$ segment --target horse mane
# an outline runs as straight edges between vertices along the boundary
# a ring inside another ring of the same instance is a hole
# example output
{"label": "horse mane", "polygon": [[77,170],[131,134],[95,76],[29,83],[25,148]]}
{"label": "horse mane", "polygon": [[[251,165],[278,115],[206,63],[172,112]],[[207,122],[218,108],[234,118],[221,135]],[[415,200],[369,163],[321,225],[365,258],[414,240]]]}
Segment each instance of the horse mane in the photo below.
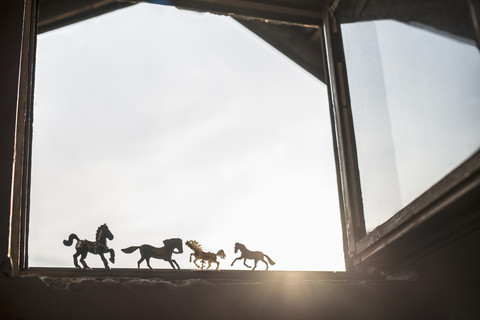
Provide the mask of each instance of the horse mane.
{"label": "horse mane", "polygon": [[225,259],[226,255],[224,251],[225,250],[220,249],[222,250],[220,250],[215,254],[218,256],[223,259]]}
{"label": "horse mane", "polygon": [[102,225],[97,228],[96,236],[95,237],[96,241],[102,243],[102,244],[106,244],[106,241],[104,237],[102,242],[100,236],[100,235],[105,226],[107,225],[105,224]]}
{"label": "horse mane", "polygon": [[235,247],[239,247],[246,248],[246,246],[241,243],[237,243],[239,242],[235,243]]}
{"label": "horse mane", "polygon": [[190,244],[188,246],[195,251],[195,250],[202,251],[203,251],[203,250],[201,246],[198,242],[194,240],[191,240],[186,243]]}

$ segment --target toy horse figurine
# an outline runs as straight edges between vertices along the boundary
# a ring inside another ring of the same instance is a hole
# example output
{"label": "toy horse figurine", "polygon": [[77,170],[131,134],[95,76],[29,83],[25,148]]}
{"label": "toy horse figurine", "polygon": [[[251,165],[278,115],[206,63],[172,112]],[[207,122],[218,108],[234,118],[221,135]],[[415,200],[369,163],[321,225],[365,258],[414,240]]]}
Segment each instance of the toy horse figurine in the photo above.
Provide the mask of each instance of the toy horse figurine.
{"label": "toy horse figurine", "polygon": [[246,248],[243,244],[239,243],[235,243],[235,253],[237,253],[239,249],[241,252],[241,256],[236,258],[232,263],[231,266],[233,266],[236,261],[242,259],[243,257],[244,261],[244,265],[249,268],[251,268],[251,266],[247,265],[246,262],[247,259],[253,259],[254,261],[254,266],[252,270],[253,270],[257,267],[257,263],[259,260],[265,263],[266,265],[266,270],[268,270],[268,263],[264,260],[264,256],[268,261],[271,265],[275,265],[275,263],[270,257],[263,253],[259,251],[251,251]]}
{"label": "toy horse figurine", "polygon": [[[178,270],[180,269],[178,264],[172,257],[172,253],[178,254],[183,253],[182,239],[177,238],[169,239],[163,241],[165,247],[157,248],[146,244],[139,246],[132,246],[121,250],[126,253],[131,253],[140,248],[141,259],[137,263],[138,269],[140,269],[140,265],[143,260],[146,260],[147,266],[153,270],[153,269],[150,265],[150,258],[162,259],[169,262],[173,269],[175,270],[175,265]],[[175,252],[175,248],[177,251]]]}
{"label": "toy horse figurine", "polygon": [[[192,262],[192,257],[196,258],[193,261],[197,268],[201,268],[203,271],[205,261],[208,261],[208,265],[207,269],[209,269],[212,263],[216,263],[217,265],[216,269],[217,271],[219,267],[219,263],[217,260],[217,256],[218,256],[223,259],[226,257],[226,256],[223,250],[219,250],[216,254],[209,252],[204,252],[202,249],[201,245],[196,241],[191,241],[191,240],[184,243],[195,252],[191,253],[189,261]],[[197,260],[201,260],[201,267],[197,264]]]}
{"label": "toy horse figurine", "polygon": [[114,250],[107,247],[106,243],[106,239],[113,240],[114,236],[113,235],[108,228],[106,224],[102,224],[97,230],[96,239],[94,242],[86,240],[79,240],[77,235],[73,233],[69,236],[68,240],[64,240],[63,243],[66,246],[72,246],[73,240],[77,240],[77,243],[75,247],[76,252],[73,256],[74,262],[76,269],[80,269],[77,259],[80,255],[80,261],[84,269],[90,270],[90,267],[86,263],[84,259],[90,251],[91,253],[100,255],[106,269],[110,269],[110,268],[106,259],[104,256],[104,253],[110,252],[110,260],[113,264],[115,261],[115,255]]}

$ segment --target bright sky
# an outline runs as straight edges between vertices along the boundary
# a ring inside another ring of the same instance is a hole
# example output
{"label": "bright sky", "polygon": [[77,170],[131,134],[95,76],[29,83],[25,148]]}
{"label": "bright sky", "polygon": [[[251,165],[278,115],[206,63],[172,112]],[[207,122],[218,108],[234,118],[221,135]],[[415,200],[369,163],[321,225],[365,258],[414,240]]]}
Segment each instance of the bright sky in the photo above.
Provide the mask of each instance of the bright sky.
{"label": "bright sky", "polygon": [[[220,269],[231,269],[230,264],[238,255],[233,252],[235,242],[242,242],[248,249],[263,251],[277,263],[271,270],[344,270],[341,230],[326,86],[231,18],[179,10],[164,6],[141,4],[40,35],[37,48],[29,255],[29,266],[52,266],[73,267],[74,247],[65,247],[61,242],[74,232],[82,239],[93,240],[98,226],[106,222],[116,238],[107,244],[117,252],[117,262],[112,267],[135,267],[140,253],[125,254],[119,249],[134,245],[148,244],[161,247],[164,239],[176,237],[199,241],[206,251],[224,250],[228,258],[221,260]],[[184,253],[175,257],[182,269],[195,268],[188,260],[190,249],[184,246]],[[103,267],[100,258],[90,254],[86,260],[91,267]],[[164,260],[152,260],[153,268],[171,268]],[[246,269],[238,261],[234,269]]]}

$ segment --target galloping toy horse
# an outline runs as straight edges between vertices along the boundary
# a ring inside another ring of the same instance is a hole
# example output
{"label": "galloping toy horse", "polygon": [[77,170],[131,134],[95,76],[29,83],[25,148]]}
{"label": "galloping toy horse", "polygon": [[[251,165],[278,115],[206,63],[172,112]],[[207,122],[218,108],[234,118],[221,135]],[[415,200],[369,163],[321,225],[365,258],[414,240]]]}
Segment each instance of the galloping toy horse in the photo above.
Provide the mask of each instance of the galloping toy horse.
{"label": "galloping toy horse", "polygon": [[74,262],[76,269],[82,269],[79,265],[77,259],[80,255],[80,261],[84,269],[91,270],[84,260],[88,253],[99,254],[104,264],[105,268],[109,270],[110,268],[106,259],[103,254],[109,251],[110,255],[110,260],[113,264],[115,261],[115,255],[114,250],[107,247],[106,243],[106,239],[113,240],[114,236],[113,235],[108,228],[106,224],[102,224],[97,230],[96,239],[94,242],[86,240],[79,240],[78,236],[74,233],[70,234],[68,240],[64,240],[63,243],[66,246],[72,246],[73,240],[77,240],[77,243],[75,247],[76,252],[73,256]]}
{"label": "galloping toy horse", "polygon": [[[126,248],[120,250],[126,253],[131,253],[140,248],[141,259],[137,263],[138,269],[140,269],[140,265],[143,260],[146,260],[147,266],[153,270],[153,269],[150,265],[150,258],[154,258],[161,259],[168,261],[174,270],[177,268],[179,270],[180,268],[178,264],[172,257],[172,253],[178,254],[183,253],[182,239],[177,238],[169,239],[163,241],[165,247],[157,248],[146,244],[139,246],[133,246]],[[175,248],[177,251],[175,252]]]}
{"label": "galloping toy horse", "polygon": [[266,267],[266,270],[268,270],[268,263],[264,260],[264,256],[268,261],[271,265],[275,265],[274,261],[270,259],[270,257],[263,253],[259,251],[251,251],[246,248],[246,246],[240,243],[235,243],[235,252],[236,254],[239,249],[241,252],[241,256],[236,258],[232,263],[231,266],[233,266],[236,261],[242,259],[244,259],[244,265],[249,268],[251,268],[251,266],[247,265],[246,262],[247,259],[253,259],[254,261],[254,266],[252,270],[253,270],[257,267],[257,263],[259,260],[265,263]]}
{"label": "galloping toy horse", "polygon": [[[217,263],[216,269],[217,271],[219,267],[219,263],[217,260],[217,256],[224,259],[226,256],[223,250],[219,250],[216,254],[211,252],[204,252],[200,244],[196,241],[189,240],[185,243],[188,247],[194,251],[194,252],[190,254],[190,258],[189,261],[192,262],[192,258],[194,258],[194,264],[199,268],[203,270],[205,261],[208,261],[208,265],[207,269],[209,269],[212,263]],[[201,266],[198,265],[196,261],[201,260]]]}

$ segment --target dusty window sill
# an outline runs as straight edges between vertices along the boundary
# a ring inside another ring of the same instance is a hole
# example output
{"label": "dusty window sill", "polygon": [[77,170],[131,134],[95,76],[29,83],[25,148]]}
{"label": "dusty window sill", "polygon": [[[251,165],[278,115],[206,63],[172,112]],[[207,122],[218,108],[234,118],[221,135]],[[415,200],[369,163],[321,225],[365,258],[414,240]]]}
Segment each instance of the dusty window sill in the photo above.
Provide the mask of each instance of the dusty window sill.
{"label": "dusty window sill", "polygon": [[187,269],[181,270],[159,269],[155,270],[141,269],[112,268],[111,270],[107,270],[100,268],[95,268],[91,270],[78,270],[71,268],[46,268],[34,267],[19,272],[19,276],[35,276],[46,277],[69,278],[127,278],[150,279],[162,279],[175,281],[197,279],[217,281],[224,281],[228,280],[233,281],[277,282],[304,281],[335,281],[358,280],[366,280],[365,275],[362,275],[340,271],[339,272],[323,271],[268,271],[258,270],[254,271],[232,270],[222,270],[218,271],[208,270],[191,270]]}

